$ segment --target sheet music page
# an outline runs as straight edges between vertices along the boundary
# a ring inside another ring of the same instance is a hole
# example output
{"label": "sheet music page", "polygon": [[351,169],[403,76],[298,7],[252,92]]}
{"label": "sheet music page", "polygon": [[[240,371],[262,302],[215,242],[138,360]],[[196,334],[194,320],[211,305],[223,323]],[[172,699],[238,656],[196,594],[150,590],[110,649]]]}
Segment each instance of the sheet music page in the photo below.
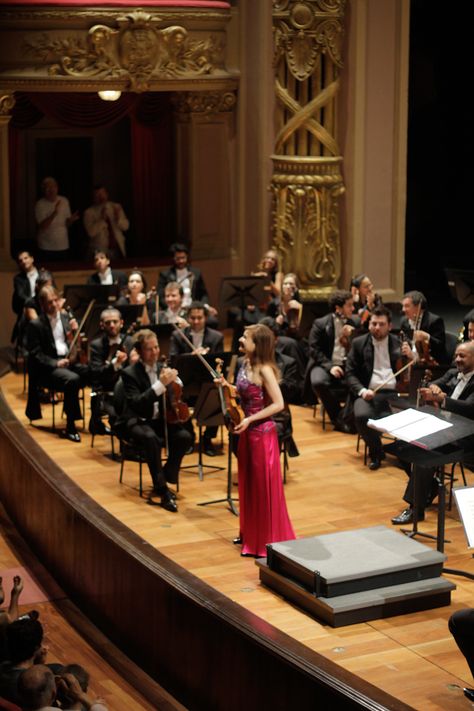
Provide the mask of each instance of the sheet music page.
{"label": "sheet music page", "polygon": [[461,518],[469,548],[474,548],[474,487],[461,487],[454,490],[455,499]]}
{"label": "sheet music page", "polygon": [[372,419],[368,419],[368,425],[376,429],[387,432],[393,432],[397,428],[407,426],[423,418],[427,415],[412,408],[409,408],[396,413],[376,420]]}
{"label": "sheet music page", "polygon": [[427,413],[423,413],[412,408],[405,410],[378,420],[368,419],[369,426],[392,435],[398,439],[408,442],[412,442],[452,426],[453,424]]}

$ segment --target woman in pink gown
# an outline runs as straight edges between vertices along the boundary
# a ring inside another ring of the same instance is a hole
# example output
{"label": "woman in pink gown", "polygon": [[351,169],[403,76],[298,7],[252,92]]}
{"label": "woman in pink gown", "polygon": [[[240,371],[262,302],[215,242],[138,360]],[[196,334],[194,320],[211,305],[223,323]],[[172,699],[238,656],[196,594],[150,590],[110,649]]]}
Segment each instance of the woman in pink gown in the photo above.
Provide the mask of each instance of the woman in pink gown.
{"label": "woman in pink gown", "polygon": [[246,328],[240,342],[245,357],[237,378],[237,389],[245,417],[234,432],[239,435],[238,454],[238,468],[240,515],[240,537],[233,542],[242,544],[242,556],[266,556],[266,544],[296,538],[288,515],[282,482],[278,439],[275,425],[271,418],[285,406],[278,382],[278,371],[274,358],[274,335],[267,326],[257,324]]}

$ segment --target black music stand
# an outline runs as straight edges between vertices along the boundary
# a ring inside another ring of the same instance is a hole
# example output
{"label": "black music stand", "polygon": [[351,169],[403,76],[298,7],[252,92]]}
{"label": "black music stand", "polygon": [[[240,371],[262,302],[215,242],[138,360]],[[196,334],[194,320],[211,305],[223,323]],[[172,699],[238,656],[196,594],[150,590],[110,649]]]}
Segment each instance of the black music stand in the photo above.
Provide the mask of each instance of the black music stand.
{"label": "black music stand", "polygon": [[80,321],[90,302],[94,299],[97,304],[103,304],[103,308],[110,306],[114,306],[121,289],[118,284],[107,285],[87,284],[66,284],[64,287],[64,297],[68,305]]}
{"label": "black music stand", "polygon": [[[193,416],[196,420],[199,432],[198,455],[198,459],[197,470],[200,482],[203,480],[203,473],[204,467],[212,472],[224,470],[224,467],[216,465],[204,465],[202,459],[202,428],[209,426],[219,426],[224,424],[224,417],[217,387],[213,382],[207,382],[202,385],[198,398],[194,407]],[[196,465],[185,465],[182,469],[192,470],[196,468]]]}
{"label": "black music stand", "polygon": [[[203,384],[212,383],[212,376],[198,356],[192,353],[185,353],[172,356],[170,360],[170,366],[178,370],[179,376],[183,384],[183,399],[187,400],[191,398],[199,396]],[[218,352],[202,356],[207,363],[216,371],[216,360],[222,360],[223,373],[229,365],[232,357],[232,352]]]}
{"label": "black music stand", "polygon": [[161,355],[168,357],[169,353],[171,337],[175,327],[171,324],[151,324],[144,327],[154,332],[157,337],[159,343]]}
{"label": "black music stand", "polygon": [[225,308],[236,307],[240,309],[241,318],[243,319],[246,307],[250,305],[257,306],[266,301],[268,297],[268,292],[264,287],[269,287],[271,282],[269,277],[261,276],[235,276],[233,277],[223,277],[221,281],[220,294],[220,302]]}
{"label": "black music stand", "polygon": [[[399,440],[385,449],[396,456],[401,460],[413,465],[412,476],[414,477],[413,524],[413,529],[400,529],[410,537],[421,536],[437,541],[437,548],[438,552],[444,552],[444,543],[447,542],[444,537],[445,527],[445,504],[446,496],[444,480],[444,466],[463,460],[461,459],[474,448],[474,421],[455,413],[425,405],[419,408],[413,408],[420,412],[429,414],[450,423],[450,427],[420,438],[416,441],[406,442]],[[437,469],[438,491],[438,513],[437,536],[419,531],[416,517],[417,507],[417,470],[420,466]],[[474,579],[474,575],[462,571],[445,568],[444,572],[461,575]],[[390,433],[396,437],[396,429]]]}

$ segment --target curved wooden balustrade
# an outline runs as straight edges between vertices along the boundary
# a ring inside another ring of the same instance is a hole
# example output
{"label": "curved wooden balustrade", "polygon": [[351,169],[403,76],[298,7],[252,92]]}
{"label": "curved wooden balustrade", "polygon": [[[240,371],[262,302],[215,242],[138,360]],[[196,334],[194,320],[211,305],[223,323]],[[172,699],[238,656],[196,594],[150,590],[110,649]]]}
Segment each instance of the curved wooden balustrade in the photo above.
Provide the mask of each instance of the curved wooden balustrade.
{"label": "curved wooden balustrade", "polygon": [[363,709],[403,711],[410,708],[307,648],[229,599],[160,553],[103,509],[75,484],[35,442],[14,416],[0,391],[0,497],[9,515],[26,541],[62,587],[92,622],[135,662],[182,703],[192,709],[260,709]]}

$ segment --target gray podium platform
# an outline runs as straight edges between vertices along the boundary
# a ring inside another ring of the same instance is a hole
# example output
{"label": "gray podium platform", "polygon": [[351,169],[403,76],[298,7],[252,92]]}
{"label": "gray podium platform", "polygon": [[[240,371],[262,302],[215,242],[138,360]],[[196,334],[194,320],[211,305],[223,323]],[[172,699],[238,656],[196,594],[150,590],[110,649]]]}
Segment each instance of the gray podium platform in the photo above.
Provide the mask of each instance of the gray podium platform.
{"label": "gray podium platform", "polygon": [[257,560],[261,582],[333,626],[339,626],[451,604],[450,595],[455,585],[441,577],[445,555],[384,526],[377,526],[267,545],[267,558]]}

